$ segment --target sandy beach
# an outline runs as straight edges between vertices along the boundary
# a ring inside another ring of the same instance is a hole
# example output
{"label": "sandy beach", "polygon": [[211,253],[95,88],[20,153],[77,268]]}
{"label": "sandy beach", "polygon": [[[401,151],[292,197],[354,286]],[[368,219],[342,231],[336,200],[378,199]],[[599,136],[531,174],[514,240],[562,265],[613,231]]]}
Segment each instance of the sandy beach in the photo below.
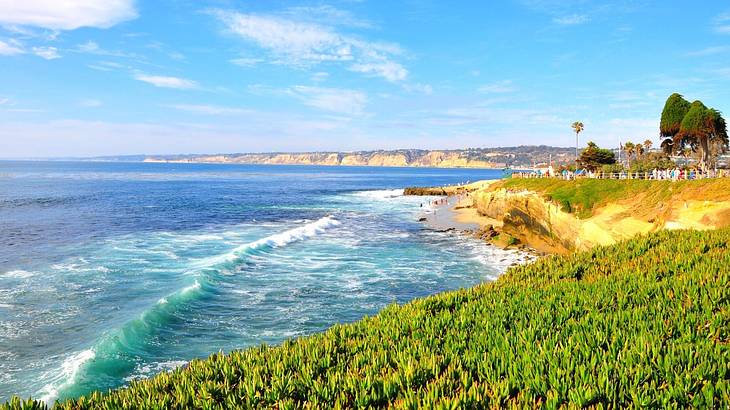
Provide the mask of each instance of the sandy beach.
{"label": "sandy beach", "polygon": [[[496,228],[501,227],[502,222],[496,219],[480,215],[473,203],[471,192],[486,188],[500,180],[485,180],[463,185],[442,187],[420,188],[418,195],[428,195],[441,196],[441,199],[424,201],[425,210],[421,218],[426,218],[423,222],[437,230],[454,230],[475,232],[490,225]],[[416,192],[415,188],[410,192]]]}

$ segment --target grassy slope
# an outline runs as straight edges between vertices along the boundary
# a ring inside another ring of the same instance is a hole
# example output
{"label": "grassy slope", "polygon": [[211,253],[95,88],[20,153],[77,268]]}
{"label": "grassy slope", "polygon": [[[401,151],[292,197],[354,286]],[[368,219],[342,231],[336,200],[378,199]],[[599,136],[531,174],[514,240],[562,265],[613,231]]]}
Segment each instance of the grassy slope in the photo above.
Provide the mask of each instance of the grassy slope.
{"label": "grassy slope", "polygon": [[519,190],[525,189],[543,194],[547,198],[560,204],[564,211],[576,213],[581,218],[590,217],[595,209],[608,203],[626,200],[632,200],[645,209],[651,208],[664,201],[671,200],[690,200],[695,199],[717,201],[730,201],[730,179],[716,179],[672,182],[668,181],[621,180],[608,180],[586,179],[575,181],[567,181],[556,179],[509,179],[496,186]]}
{"label": "grassy slope", "polygon": [[[98,393],[59,405],[63,408],[263,408],[329,407],[468,408],[545,405],[549,407],[574,406],[730,407],[730,229],[707,232],[661,232],[612,246],[564,257],[550,257],[528,266],[514,268],[496,282],[415,301],[404,306],[390,306],[377,315],[349,325],[337,325],[324,333],[291,341],[277,347],[260,347],[192,362],[188,368],[166,373],[107,394]],[[8,408],[21,408],[17,400]]]}

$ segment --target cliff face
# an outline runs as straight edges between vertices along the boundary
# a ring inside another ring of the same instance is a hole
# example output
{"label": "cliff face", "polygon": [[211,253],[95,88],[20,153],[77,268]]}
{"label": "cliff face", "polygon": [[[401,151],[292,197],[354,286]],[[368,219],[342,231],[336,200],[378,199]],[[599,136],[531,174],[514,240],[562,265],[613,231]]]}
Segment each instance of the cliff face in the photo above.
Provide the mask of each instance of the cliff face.
{"label": "cliff face", "polygon": [[539,250],[556,253],[565,253],[575,250],[586,250],[598,245],[609,245],[634,236],[664,229],[687,229],[706,230],[730,226],[730,203],[726,201],[687,199],[679,195],[649,209],[641,209],[641,198],[630,198],[605,205],[595,210],[590,218],[580,219],[573,214],[561,210],[560,206],[531,191],[510,191],[504,188],[482,190],[472,193],[473,205],[479,214],[502,221],[502,231]]}
{"label": "cliff face", "polygon": [[502,168],[507,165],[503,162],[496,162],[475,158],[471,158],[461,151],[371,151],[373,152],[350,153],[282,153],[258,154],[207,155],[169,159],[161,157],[147,157],[144,162],[182,162],[205,163],[223,163],[288,165],[369,166],[402,167],[430,167],[453,168]]}

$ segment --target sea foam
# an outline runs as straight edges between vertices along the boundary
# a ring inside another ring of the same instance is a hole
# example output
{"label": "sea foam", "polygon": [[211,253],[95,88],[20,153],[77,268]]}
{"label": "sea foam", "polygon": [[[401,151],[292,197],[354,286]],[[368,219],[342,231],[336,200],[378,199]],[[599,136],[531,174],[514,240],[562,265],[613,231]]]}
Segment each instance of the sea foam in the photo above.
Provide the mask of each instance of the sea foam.
{"label": "sea foam", "polygon": [[403,196],[405,190],[401,189],[393,189],[391,190],[376,190],[362,191],[354,193],[355,196],[362,197],[379,200],[387,200]]}
{"label": "sea foam", "polygon": [[59,391],[73,384],[79,371],[84,364],[93,359],[96,355],[94,349],[88,349],[67,357],[62,363],[57,375],[54,380],[44,386],[40,391],[41,397],[40,399],[50,407],[58,397]]}
{"label": "sea foam", "polygon": [[253,242],[248,243],[235,248],[227,253],[213,257],[200,260],[195,264],[196,267],[203,268],[214,267],[223,264],[234,262],[244,255],[248,252],[264,248],[275,248],[316,236],[324,232],[330,228],[341,225],[339,221],[330,216],[326,216],[308,224],[279,233],[262,238]]}

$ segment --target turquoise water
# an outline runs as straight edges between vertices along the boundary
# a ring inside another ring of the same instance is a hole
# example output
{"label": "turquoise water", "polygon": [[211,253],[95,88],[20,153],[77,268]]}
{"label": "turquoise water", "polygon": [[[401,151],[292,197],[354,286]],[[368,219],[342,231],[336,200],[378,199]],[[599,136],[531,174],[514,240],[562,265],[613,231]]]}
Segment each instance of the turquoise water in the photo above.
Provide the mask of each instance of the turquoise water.
{"label": "turquoise water", "polygon": [[378,168],[351,168],[229,165],[12,162],[0,163],[0,403],[15,394],[53,400],[126,385],[132,379],[147,377],[221,350],[228,351],[262,343],[274,343],[324,330],[335,323],[355,321],[392,303],[404,303],[414,298],[494,279],[522,255],[493,248],[471,238],[432,230],[417,222],[424,198],[402,196],[402,187],[410,185],[438,185],[501,177],[497,171]]}

